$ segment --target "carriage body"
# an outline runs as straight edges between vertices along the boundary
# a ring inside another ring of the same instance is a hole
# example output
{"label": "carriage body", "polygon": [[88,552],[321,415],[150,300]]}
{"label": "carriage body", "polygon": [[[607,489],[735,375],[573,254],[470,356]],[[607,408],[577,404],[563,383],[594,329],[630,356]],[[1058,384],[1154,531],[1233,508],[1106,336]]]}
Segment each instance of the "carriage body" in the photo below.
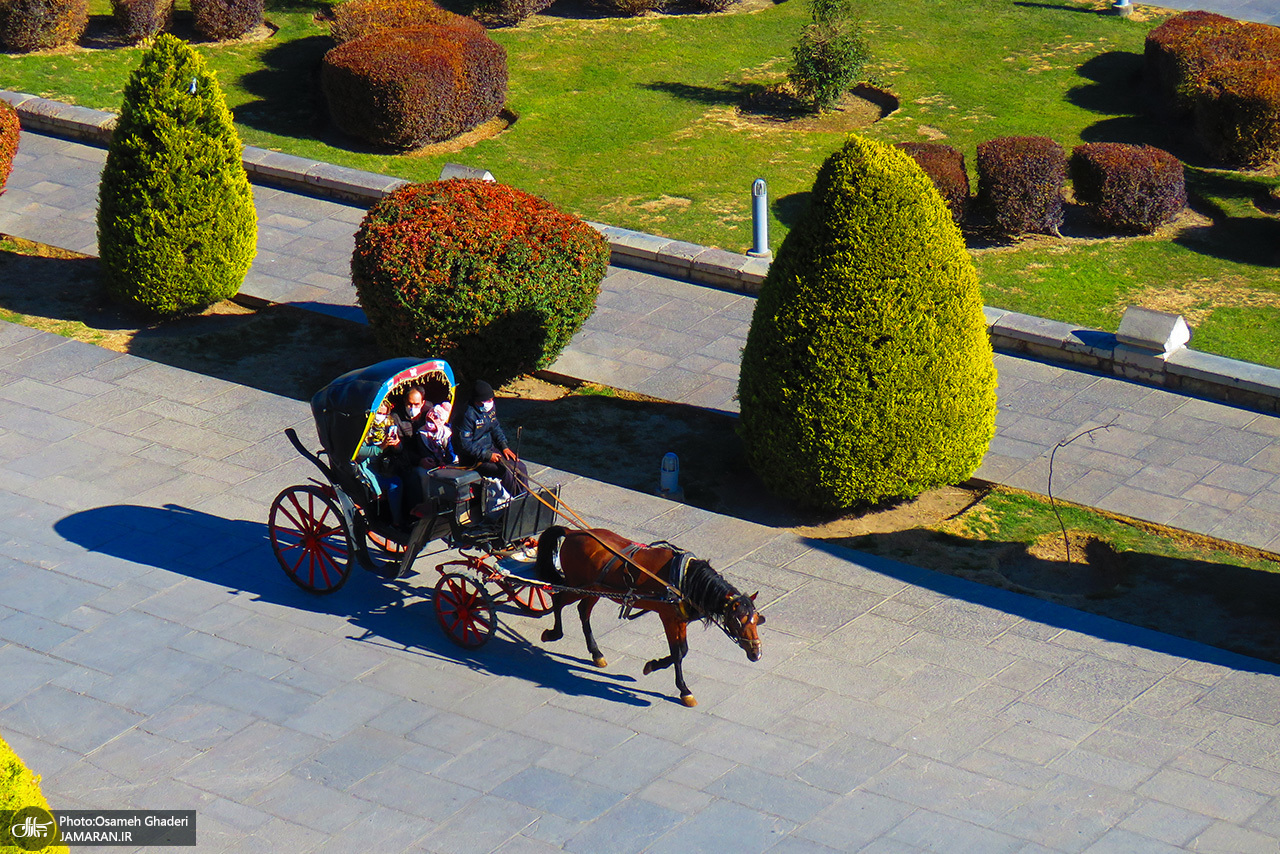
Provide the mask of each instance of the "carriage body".
{"label": "carriage body", "polygon": [[470,560],[486,568],[494,558],[514,553],[554,521],[560,488],[537,488],[512,498],[501,511],[489,517],[484,514],[482,480],[474,470],[451,466],[434,469],[427,475],[422,498],[400,525],[392,524],[388,495],[368,462],[368,443],[376,412],[386,398],[418,386],[429,403],[453,402],[456,386],[452,369],[445,360],[392,359],[346,373],[313,395],[311,408],[321,449],[312,453],[290,429],[285,433],[300,454],[316,466],[323,478],[284,489],[272,504],[268,525],[272,546],[285,573],[303,589],[320,594],[335,592],[345,583],[355,563],[387,579],[405,576],[414,561],[428,543],[479,553]]}

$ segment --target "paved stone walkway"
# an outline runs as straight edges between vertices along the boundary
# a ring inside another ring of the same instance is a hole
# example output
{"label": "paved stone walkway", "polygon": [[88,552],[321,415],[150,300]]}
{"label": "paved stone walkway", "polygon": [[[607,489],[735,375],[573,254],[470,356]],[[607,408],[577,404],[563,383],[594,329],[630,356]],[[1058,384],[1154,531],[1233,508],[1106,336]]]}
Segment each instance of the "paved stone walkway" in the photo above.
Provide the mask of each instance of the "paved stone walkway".
{"label": "paved stone walkway", "polygon": [[[997,433],[978,476],[1044,494],[1048,489],[1048,461],[1054,445],[1094,426],[1113,425],[1056,453],[1053,493],[1067,500],[1280,553],[1280,419],[1104,376],[998,354],[1000,408]],[[558,372],[683,403],[734,412],[739,357],[755,302],[751,297],[630,270],[611,268],[594,314],[553,367]],[[242,289],[246,294],[361,319],[348,274],[353,235],[364,212],[360,208],[255,185],[260,222],[260,251]],[[0,231],[88,252],[95,251],[96,176],[106,155],[101,149],[37,134],[24,134],[8,191],[0,199]]]}
{"label": "paved stone walkway", "polygon": [[692,633],[688,673],[699,707],[678,705],[669,672],[641,677],[642,662],[665,649],[654,618],[622,624],[604,606],[594,621],[611,665],[592,669],[575,626],[559,644],[541,644],[539,621],[504,614],[501,634],[482,650],[465,654],[443,639],[424,594],[434,576],[427,558],[408,582],[386,583],[360,572],[333,597],[313,598],[288,583],[271,554],[262,520],[276,491],[315,474],[280,435],[290,425],[311,436],[307,404],[0,322],[0,731],[43,777],[46,795],[57,808],[197,809],[200,852],[682,852],[960,852],[1040,854],[1047,852],[1274,852],[1280,843],[1280,683],[1274,665],[558,472],[567,500],[603,525],[640,538],[671,538],[707,558],[759,598],[767,617],[764,659],[753,666],[716,630]]}

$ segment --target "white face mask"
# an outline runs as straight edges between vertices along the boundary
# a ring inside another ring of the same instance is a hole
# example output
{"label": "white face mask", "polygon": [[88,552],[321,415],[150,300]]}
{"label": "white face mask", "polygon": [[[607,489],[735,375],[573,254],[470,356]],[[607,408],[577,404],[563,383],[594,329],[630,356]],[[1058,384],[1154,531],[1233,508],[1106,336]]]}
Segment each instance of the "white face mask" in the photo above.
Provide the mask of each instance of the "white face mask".
{"label": "white face mask", "polygon": [[486,412],[492,411],[494,407],[494,400],[487,400],[489,401],[484,401],[481,405],[482,410]]}
{"label": "white face mask", "polygon": [[424,407],[420,404],[417,405],[411,404],[407,406],[407,411],[411,418],[416,418],[421,412]]}
{"label": "white face mask", "polygon": [[389,416],[384,412],[379,411],[375,414],[374,418],[376,423],[381,424],[386,422]]}

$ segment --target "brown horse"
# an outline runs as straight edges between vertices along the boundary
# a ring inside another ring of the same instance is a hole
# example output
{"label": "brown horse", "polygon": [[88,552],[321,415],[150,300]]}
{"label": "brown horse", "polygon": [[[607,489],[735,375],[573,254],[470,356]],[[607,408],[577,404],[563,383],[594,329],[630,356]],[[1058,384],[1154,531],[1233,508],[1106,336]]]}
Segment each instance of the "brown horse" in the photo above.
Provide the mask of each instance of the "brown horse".
{"label": "brown horse", "polygon": [[703,560],[694,559],[667,544],[641,545],[605,529],[573,530],[553,525],[539,538],[536,567],[540,578],[549,583],[574,589],[553,594],[554,627],[543,632],[544,643],[563,638],[562,608],[576,600],[587,646],[595,665],[603,668],[607,663],[596,642],[590,624],[590,613],[601,596],[579,591],[595,591],[622,603],[624,615],[630,608],[657,613],[663,624],[671,655],[645,663],[644,675],[674,665],[676,685],[685,706],[697,705],[683,678],[682,661],[687,651],[687,624],[700,619],[715,623],[745,651],[750,662],[762,657],[758,628],[766,619],[754,607],[755,594],[746,597]]}

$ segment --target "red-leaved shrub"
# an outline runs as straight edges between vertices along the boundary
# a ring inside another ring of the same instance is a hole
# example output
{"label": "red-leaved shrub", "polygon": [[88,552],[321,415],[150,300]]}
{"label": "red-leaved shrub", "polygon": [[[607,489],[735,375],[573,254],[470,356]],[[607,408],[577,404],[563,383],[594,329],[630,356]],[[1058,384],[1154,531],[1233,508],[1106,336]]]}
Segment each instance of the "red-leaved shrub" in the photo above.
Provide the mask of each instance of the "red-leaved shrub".
{"label": "red-leaved shrub", "polygon": [[978,201],[994,230],[1010,236],[1028,233],[1056,234],[1063,220],[1063,190],[1066,174],[1066,159],[1062,148],[1057,142],[1045,137],[1003,137],[977,144]]}
{"label": "red-leaved shrub", "polygon": [[1176,92],[1183,87],[1184,78],[1196,76],[1195,66],[1201,61],[1202,55],[1198,48],[1199,42],[1210,35],[1229,29],[1236,24],[1234,20],[1218,14],[1202,11],[1191,11],[1175,15],[1147,33],[1144,51],[1144,72],[1148,86],[1159,110],[1167,113],[1178,112],[1180,103],[1183,112],[1190,109],[1190,98],[1182,100],[1177,97]]}
{"label": "red-leaved shrub", "polygon": [[1174,218],[1186,204],[1185,178],[1182,163],[1171,154],[1155,147],[1112,143],[1086,143],[1075,148],[1068,163],[1076,200],[1087,206],[1094,221],[1103,228],[1121,233],[1150,233]]}
{"label": "red-leaved shrub", "polygon": [[117,33],[125,40],[136,43],[155,36],[167,30],[172,20],[174,1],[170,0],[112,0],[112,17]]}
{"label": "red-leaved shrub", "polygon": [[84,32],[88,23],[87,0],[0,0],[0,49],[16,52],[26,52],[58,47],[76,42]]}
{"label": "red-leaved shrub", "polygon": [[970,194],[970,184],[963,153],[954,147],[940,143],[924,142],[900,142],[896,146],[911,156],[931,180],[949,209],[956,223],[961,225],[965,216]]}
{"label": "red-leaved shrub", "polygon": [[593,311],[600,283],[607,269],[610,247],[595,229],[538,197],[492,181],[454,180],[404,186],[372,207],[356,233],[351,276],[377,342],[389,354],[446,357],[462,375],[497,383],[550,364]]}
{"label": "red-leaved shrub", "polygon": [[606,15],[620,17],[638,17],[646,12],[660,10],[665,4],[663,0],[590,0],[590,5]]}
{"label": "red-leaved shrub", "polygon": [[191,0],[191,10],[193,15],[195,29],[205,38],[214,41],[237,39],[261,26],[263,22],[263,0]]}
{"label": "red-leaved shrub", "polygon": [[18,115],[12,106],[6,101],[0,100],[0,193],[2,193],[12,168],[12,164],[18,148],[20,132],[20,123]]}
{"label": "red-leaved shrub", "polygon": [[332,119],[341,130],[376,146],[405,149],[451,138],[497,116],[505,101],[508,81],[505,50],[489,38],[483,26],[470,19],[457,16],[447,22],[406,30],[385,30],[339,45],[326,53],[320,78]]}
{"label": "red-leaved shrub", "polygon": [[380,31],[416,28],[435,23],[445,23],[458,16],[445,10],[432,0],[350,0],[334,7],[334,19],[331,25],[331,36],[340,44]]}
{"label": "red-leaved shrub", "polygon": [[1212,157],[1226,165],[1256,168],[1280,159],[1280,60],[1251,60],[1236,62],[1225,62],[1214,65],[1205,76],[1205,83],[1198,93],[1194,110],[1195,127],[1198,139]]}

